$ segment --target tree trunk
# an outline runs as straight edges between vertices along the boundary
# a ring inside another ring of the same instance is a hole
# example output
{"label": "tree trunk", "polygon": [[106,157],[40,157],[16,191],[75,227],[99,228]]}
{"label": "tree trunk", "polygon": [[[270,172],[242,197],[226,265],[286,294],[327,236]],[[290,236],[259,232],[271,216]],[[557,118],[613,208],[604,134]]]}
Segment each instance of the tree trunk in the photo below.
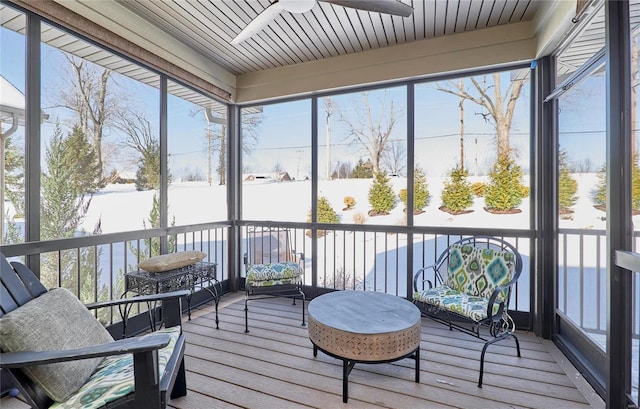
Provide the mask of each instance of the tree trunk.
{"label": "tree trunk", "polygon": [[225,185],[226,183],[226,141],[226,126],[222,124],[221,133],[221,141],[219,153],[219,167],[218,171],[220,180],[219,181],[219,185]]}

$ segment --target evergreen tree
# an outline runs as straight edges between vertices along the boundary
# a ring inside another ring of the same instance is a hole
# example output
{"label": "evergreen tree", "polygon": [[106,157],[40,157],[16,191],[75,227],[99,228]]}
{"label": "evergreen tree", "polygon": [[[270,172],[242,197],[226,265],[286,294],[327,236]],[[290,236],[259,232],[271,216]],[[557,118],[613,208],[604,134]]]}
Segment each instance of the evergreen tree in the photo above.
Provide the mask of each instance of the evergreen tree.
{"label": "evergreen tree", "polygon": [[[41,178],[41,240],[48,240],[73,237],[84,233],[78,229],[88,210],[92,196],[98,189],[102,181],[100,167],[96,165],[98,161],[96,151],[77,126],[65,139],[59,125],[57,125],[50,143],[46,148],[45,159],[46,169]],[[106,286],[95,288],[100,282],[101,270],[94,267],[99,264],[100,251],[93,247],[84,247],[79,252],[71,251],[44,253],[42,257],[41,279],[46,287],[63,286],[73,292],[82,300],[86,302],[94,300],[94,293],[103,298],[107,295]],[[58,271],[58,266],[62,266],[62,271]]]}
{"label": "evergreen tree", "polygon": [[87,212],[93,195],[99,188],[102,182],[101,172],[96,152],[77,126],[67,138],[63,137],[59,124],[55,130],[50,144],[46,149],[45,158],[47,171],[42,175],[41,220],[41,236],[43,240],[48,240],[73,236]]}
{"label": "evergreen tree", "polygon": [[70,169],[70,175],[75,189],[78,195],[87,194],[93,194],[106,185],[102,175],[101,165],[98,159],[98,155],[97,151],[83,132],[79,126],[74,126],[73,130],[65,140],[64,155],[64,161]]}
{"label": "evergreen tree", "polygon": [[604,208],[606,205],[607,198],[606,195],[607,180],[606,163],[597,174],[598,181],[595,188],[593,192],[593,201],[595,206],[600,206]]}
{"label": "evergreen tree", "polygon": [[368,194],[368,199],[372,209],[370,213],[373,215],[386,214],[395,206],[395,198],[390,181],[385,172],[379,172],[374,175],[373,183]]}
{"label": "evergreen tree", "polygon": [[462,212],[470,207],[473,203],[473,191],[471,185],[467,180],[468,172],[460,167],[456,167],[450,171],[449,179],[445,183],[441,195],[442,205],[445,210],[455,213]]}
{"label": "evergreen tree", "polygon": [[370,160],[368,160],[365,162],[361,159],[359,159],[351,174],[351,178],[373,178],[373,167]]}
{"label": "evergreen tree", "polygon": [[486,187],[485,196],[485,202],[486,206],[489,211],[506,212],[519,207],[522,201],[522,190],[521,179],[523,173],[521,169],[510,156],[509,154],[501,154],[489,172],[490,180]]}
{"label": "evergreen tree", "polygon": [[25,161],[24,154],[22,153],[12,137],[9,137],[4,140],[5,147],[4,148],[4,186],[5,190],[4,193],[7,200],[13,204],[17,214],[24,215],[25,181],[24,177]]}
{"label": "evergreen tree", "polygon": [[[4,141],[4,190],[1,200],[8,200],[13,206],[17,216],[24,216],[25,206],[25,180],[24,176],[25,162],[24,155],[12,137],[7,137]],[[7,218],[6,231],[0,235],[0,244],[8,244],[24,242],[24,234],[16,222],[11,218]],[[5,215],[0,215],[0,217],[8,216],[7,209],[5,209]]]}
{"label": "evergreen tree", "polygon": [[[141,261],[161,254],[161,240],[158,236],[144,240],[145,248],[138,248],[134,247],[132,242],[129,242],[129,250]],[[149,217],[147,220],[143,220],[143,225],[144,229],[155,229],[161,227],[160,212],[160,207],[158,195],[154,194],[152,201],[152,207],[149,213]],[[175,236],[168,236],[168,253],[172,253],[176,251],[176,241]],[[134,265],[130,265],[128,269],[133,270],[138,268]],[[175,226],[175,217],[174,215],[170,226]]]}
{"label": "evergreen tree", "polygon": [[424,171],[420,168],[416,168],[414,172],[414,210],[417,211],[421,210],[429,204],[430,199],[430,195]]}
{"label": "evergreen tree", "polygon": [[[632,160],[632,171],[631,175],[632,181],[632,210],[640,210],[640,166],[639,162],[640,158],[640,153],[634,152]],[[598,182],[593,193],[593,201],[596,206],[600,206],[604,208],[606,205],[607,175],[606,168],[606,164],[602,166],[601,170],[598,174]]]}
{"label": "evergreen tree", "polygon": [[561,214],[566,213],[570,213],[577,200],[577,189],[578,185],[576,180],[571,176],[567,160],[567,152],[564,150],[559,150],[559,161],[558,194],[558,201],[559,211]]}
{"label": "evergreen tree", "polygon": [[[425,175],[424,171],[420,168],[416,168],[414,171],[414,213],[420,213],[424,207],[428,206],[430,199],[430,194],[428,190],[428,186]],[[399,197],[406,207],[404,208],[408,207],[407,201],[408,197],[407,190],[402,188],[399,193]]]}
{"label": "evergreen tree", "polygon": [[[318,198],[317,207],[317,222],[320,223],[336,224],[340,222],[336,212],[332,207],[329,201],[326,197],[322,196]],[[322,237],[326,234],[326,230],[317,230],[317,237]],[[312,222],[312,214],[310,209],[307,218],[307,222]],[[307,230],[306,234],[311,237],[311,230]]]}
{"label": "evergreen tree", "polygon": [[326,197],[323,196],[318,198],[317,209],[318,214],[317,221],[320,223],[329,223],[334,224],[339,223],[339,219],[336,212],[332,207],[329,201]]}
{"label": "evergreen tree", "polygon": [[160,153],[159,144],[156,142],[153,146],[148,146],[146,151],[142,152],[138,162],[138,168],[136,174],[135,186],[138,191],[147,190],[160,190]]}
{"label": "evergreen tree", "polygon": [[640,210],[640,167],[639,163],[640,155],[638,152],[634,152],[633,156],[632,167],[632,210]]}

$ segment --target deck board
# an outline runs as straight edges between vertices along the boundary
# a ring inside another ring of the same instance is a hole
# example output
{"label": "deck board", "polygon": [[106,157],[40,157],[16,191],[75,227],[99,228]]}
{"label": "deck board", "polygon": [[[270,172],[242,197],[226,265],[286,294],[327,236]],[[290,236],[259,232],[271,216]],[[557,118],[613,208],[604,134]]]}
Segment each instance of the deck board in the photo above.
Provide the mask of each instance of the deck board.
{"label": "deck board", "polygon": [[[519,331],[522,358],[517,358],[513,341],[505,341],[490,347],[487,353],[483,388],[476,388],[482,342],[427,319],[422,320],[420,384],[414,382],[414,360],[406,359],[386,364],[357,364],[349,377],[349,403],[342,404],[342,362],[320,352],[314,358],[306,327],[301,326],[301,305],[294,306],[286,299],[255,300],[250,303],[249,335],[244,333],[244,303],[241,294],[226,294],[220,304],[220,329],[216,330],[213,310],[210,305],[194,310],[192,321],[183,321],[187,342],[185,356],[188,391],[187,396],[169,401],[169,406],[176,409],[289,408],[477,408],[604,408],[604,403],[552,343],[538,338],[532,333]],[[27,407],[16,399],[4,398],[0,406],[19,409]]]}
{"label": "deck board", "polygon": [[[184,325],[188,343],[186,364],[189,389],[194,391],[200,403],[206,402],[205,396],[210,397],[209,407],[245,407],[254,408],[307,407],[330,408],[336,407],[397,408],[603,408],[602,400],[593,400],[593,395],[586,397],[548,350],[548,346],[531,333],[518,332],[523,358],[516,357],[513,341],[505,341],[489,348],[486,357],[484,385],[482,389],[476,387],[482,342],[427,319],[422,321],[421,362],[421,383],[414,383],[414,360],[407,359],[387,364],[357,364],[349,377],[349,404],[342,404],[342,362],[320,353],[314,358],[306,327],[302,327],[300,305],[293,306],[286,298],[250,301],[249,335],[244,333],[244,305],[241,299],[230,303],[220,310],[220,330],[215,330],[214,315],[205,309],[199,312],[198,317]],[[189,400],[189,396],[170,401],[172,407],[183,408],[182,401]],[[211,379],[210,386],[201,391],[204,376]]]}

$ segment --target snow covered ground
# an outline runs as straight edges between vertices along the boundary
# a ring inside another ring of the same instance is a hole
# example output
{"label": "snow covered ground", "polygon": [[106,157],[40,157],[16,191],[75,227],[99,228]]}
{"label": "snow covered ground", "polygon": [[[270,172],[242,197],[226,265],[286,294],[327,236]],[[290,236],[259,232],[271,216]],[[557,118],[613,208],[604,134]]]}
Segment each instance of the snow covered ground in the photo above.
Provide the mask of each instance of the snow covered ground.
{"label": "snow covered ground", "polygon": [[[306,222],[311,205],[311,181],[292,181],[288,182],[258,183],[243,182],[243,218],[250,220],[264,220]],[[136,191],[132,184],[122,185],[109,185],[93,198],[89,211],[82,225],[85,230],[91,232],[99,218],[103,234],[144,228],[142,221],[148,219],[154,191]],[[414,224],[421,226],[440,226],[510,228],[527,229],[530,225],[530,207],[529,198],[522,199],[521,213],[509,215],[495,215],[483,210],[484,202],[483,198],[475,198],[471,213],[454,216],[439,210],[443,178],[429,178],[428,183],[431,200],[424,213],[414,216]],[[204,182],[180,182],[171,184],[168,195],[170,216],[175,218],[176,225],[185,225],[226,219],[227,210],[226,187],[215,184],[211,186]],[[371,183],[370,179],[344,179],[331,181],[319,180],[319,195],[327,197],[340,218],[341,223],[351,224],[355,213],[365,214],[366,224],[405,225],[404,204],[398,199],[395,207],[389,215],[372,217],[366,215],[370,208],[367,197]],[[590,198],[597,179],[596,174],[578,174],[574,176],[578,182],[578,199],[571,220],[560,220],[560,227],[574,229],[606,229],[605,213],[594,208]],[[391,178],[395,193],[406,186],[406,178]],[[356,198],[356,206],[346,212],[343,200],[347,195]],[[470,181],[486,181],[486,177],[471,177]]]}

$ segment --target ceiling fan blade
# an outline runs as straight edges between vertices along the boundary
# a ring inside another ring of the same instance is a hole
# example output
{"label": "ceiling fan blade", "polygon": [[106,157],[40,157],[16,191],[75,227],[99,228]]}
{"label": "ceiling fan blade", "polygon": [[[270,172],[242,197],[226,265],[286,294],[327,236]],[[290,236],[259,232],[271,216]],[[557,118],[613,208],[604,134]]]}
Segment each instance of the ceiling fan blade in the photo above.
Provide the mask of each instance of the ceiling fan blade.
{"label": "ceiling fan blade", "polygon": [[271,4],[251,21],[230,43],[236,45],[246,40],[258,32],[262,30],[279,15],[283,8],[280,2],[276,2]]}
{"label": "ceiling fan blade", "polygon": [[413,8],[410,6],[397,0],[319,0],[325,2],[350,8],[373,12],[395,15],[405,17],[411,16],[413,12]]}

